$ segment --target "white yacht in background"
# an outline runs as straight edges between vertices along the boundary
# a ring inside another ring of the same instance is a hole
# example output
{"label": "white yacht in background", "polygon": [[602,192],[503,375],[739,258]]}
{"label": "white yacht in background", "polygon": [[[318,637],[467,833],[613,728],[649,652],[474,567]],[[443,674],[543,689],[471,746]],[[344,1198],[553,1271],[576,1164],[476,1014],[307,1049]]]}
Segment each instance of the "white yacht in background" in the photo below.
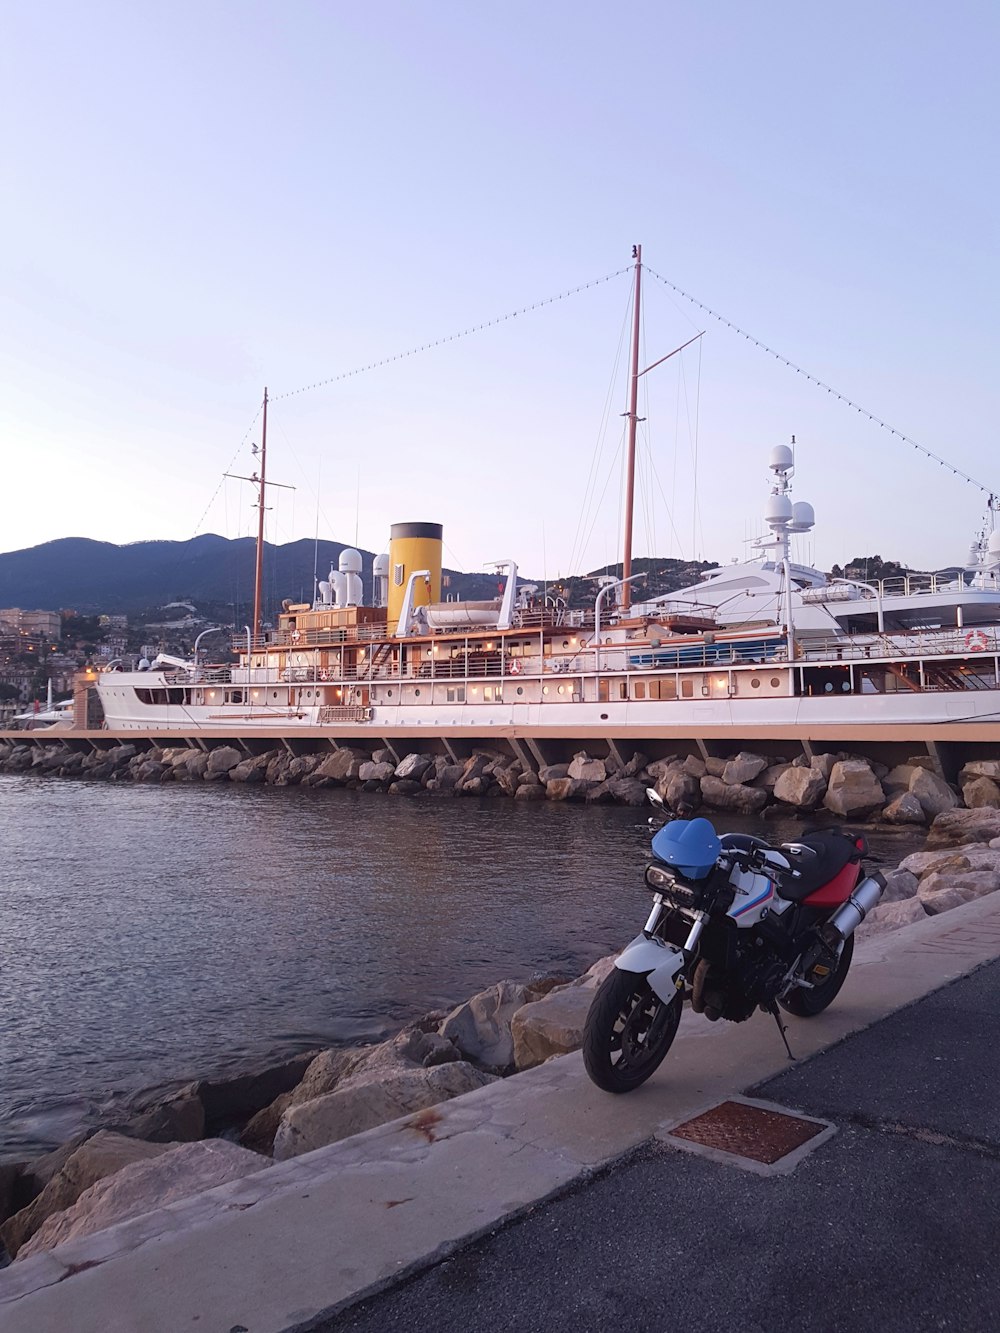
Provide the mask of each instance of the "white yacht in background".
{"label": "white yacht in background", "polygon": [[441,526],[434,523],[395,523],[388,553],[376,558],[371,595],[363,597],[360,553],[347,549],[309,603],[285,602],[274,629],[265,629],[260,611],[266,477],[267,394],[265,389],[258,499],[258,555],[253,624],[234,645],[237,664],[208,667],[181,659],[159,659],[145,672],[105,671],[96,683],[108,731],[251,737],[322,736],[335,745],[413,747],[415,741],[455,754],[493,739],[540,757],[542,744],[557,738],[563,749],[596,741],[635,750],[648,743],[716,736],[731,744],[747,738],[874,738],[886,728],[904,742],[921,727],[983,738],[1000,717],[1000,536],[986,537],[967,576],[869,585],[834,579],[791,560],[791,537],[814,526],[812,506],[791,500],[792,450],[781,445],[770,453],[772,482],[764,513],[769,535],[757,542],[759,560],[712,571],[697,585],[633,606],[631,537],[637,401],[641,251],[636,247],[628,429],[628,474],[622,578],[605,580],[590,610],[571,609],[549,598],[538,604],[508,560],[502,595],[492,602],[441,601]]}

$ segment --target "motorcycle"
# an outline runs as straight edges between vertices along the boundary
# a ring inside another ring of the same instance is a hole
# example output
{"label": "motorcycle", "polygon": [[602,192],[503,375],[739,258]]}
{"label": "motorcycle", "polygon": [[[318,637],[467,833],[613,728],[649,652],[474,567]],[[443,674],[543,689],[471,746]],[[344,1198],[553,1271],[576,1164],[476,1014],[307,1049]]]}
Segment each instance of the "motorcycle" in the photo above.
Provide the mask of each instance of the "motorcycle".
{"label": "motorcycle", "polygon": [[[684,1002],[710,1020],[746,1021],[758,1008],[773,1015],[792,1059],[779,1009],[802,1019],[816,1016],[832,1003],[845,982],[852,961],[855,929],[878,903],[886,886],[882,874],[865,870],[864,862],[873,860],[863,835],[837,830],[808,831],[799,840],[775,845],[749,834],[718,834],[707,818],[667,821],[654,835],[644,881],[653,894],[653,906],[642,931],[624,950],[596,994],[585,1023],[582,1051],[586,1069],[594,1084],[611,1093],[627,1093],[644,1083],[662,1063],[676,1035]],[[649,800],[662,807],[658,793],[648,788]]]}

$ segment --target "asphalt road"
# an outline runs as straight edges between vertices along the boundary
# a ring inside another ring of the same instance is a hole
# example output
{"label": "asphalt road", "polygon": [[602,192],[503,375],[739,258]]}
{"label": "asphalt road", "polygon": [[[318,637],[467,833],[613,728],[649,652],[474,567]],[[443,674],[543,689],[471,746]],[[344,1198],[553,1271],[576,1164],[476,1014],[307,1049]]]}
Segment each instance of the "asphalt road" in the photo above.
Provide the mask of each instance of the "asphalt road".
{"label": "asphalt road", "polygon": [[857,1330],[910,1333],[944,1329],[972,1333],[1000,1328],[1000,967],[996,962],[752,1091],[754,1095],[832,1120],[839,1130],[786,1176],[761,1177],[660,1145],[651,1145],[583,1187],[530,1213],[433,1268],[325,1323],[326,1333],[470,1333],[554,1333],[612,1329],[617,1333],[663,1333],[738,1329],[742,1333],[847,1333]]}

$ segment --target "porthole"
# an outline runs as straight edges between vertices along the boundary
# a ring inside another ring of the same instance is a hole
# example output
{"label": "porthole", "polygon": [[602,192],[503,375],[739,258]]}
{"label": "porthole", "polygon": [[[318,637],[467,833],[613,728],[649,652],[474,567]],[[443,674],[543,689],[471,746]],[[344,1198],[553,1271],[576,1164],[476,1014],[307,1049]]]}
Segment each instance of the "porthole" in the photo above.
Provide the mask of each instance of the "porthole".
{"label": "porthole", "polygon": [[781,683],[780,678],[772,677],[770,681],[771,688],[779,688]]}
{"label": "porthole", "polygon": [[420,688],[415,688],[414,693],[415,697],[419,697],[421,693],[421,692]]}
{"label": "porthole", "polygon": [[752,688],[756,689],[760,687],[760,679],[755,677],[751,679],[751,684]]}
{"label": "porthole", "polygon": [[387,691],[387,698],[391,698],[393,694],[393,691],[390,687]]}
{"label": "porthole", "polygon": [[524,693],[523,687],[518,686],[516,690],[517,695],[520,696]]}

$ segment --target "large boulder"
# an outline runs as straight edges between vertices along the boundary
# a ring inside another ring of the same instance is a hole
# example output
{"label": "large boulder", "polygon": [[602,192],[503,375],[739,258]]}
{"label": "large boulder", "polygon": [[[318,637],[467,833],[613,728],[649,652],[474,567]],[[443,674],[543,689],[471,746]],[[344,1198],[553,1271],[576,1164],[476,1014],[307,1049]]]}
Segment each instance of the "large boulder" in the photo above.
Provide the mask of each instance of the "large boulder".
{"label": "large boulder", "polygon": [[358,779],[361,765],[368,761],[369,756],[364,751],[344,746],[323,759],[310,775],[311,779],[328,780],[334,783],[344,783]]}
{"label": "large boulder", "polygon": [[906,900],[916,896],[918,888],[918,878],[914,873],[899,868],[886,872],[884,876],[886,884],[879,906],[894,902]]}
{"label": "large boulder", "polygon": [[163,1154],[170,1145],[147,1142],[112,1131],[103,1130],[97,1133],[75,1148],[33,1201],[6,1221],[0,1229],[0,1238],[10,1254],[14,1257],[50,1216],[62,1212],[76,1202],[82,1193],[98,1181],[134,1163]]}
{"label": "large boulder", "polygon": [[904,792],[909,792],[910,784],[916,769],[914,765],[906,763],[897,765],[890,770],[882,781],[886,793],[894,797]]}
{"label": "large boulder", "polygon": [[773,786],[773,794],[775,799],[798,808],[809,810],[814,809],[823,796],[826,789],[826,780],[821,772],[816,771],[812,767],[802,768],[789,765],[784,767]]}
{"label": "large boulder", "polygon": [[494,1077],[463,1061],[428,1067],[385,1072],[368,1067],[344,1081],[330,1094],[288,1108],[283,1115],[274,1140],[274,1160],[286,1160],[476,1089],[494,1081]]}
{"label": "large boulder", "polygon": [[865,936],[890,931],[926,919],[927,914],[921,899],[915,896],[904,899],[881,904],[872,911],[859,929]]}
{"label": "large boulder", "polygon": [[731,785],[735,785],[749,783],[759,776],[768,766],[767,759],[759,755],[749,752],[742,751],[726,763],[721,776],[723,781]]}
{"label": "large boulder", "polygon": [[246,757],[243,752],[231,746],[220,746],[210,751],[205,775],[220,776],[227,774]]}
{"label": "large boulder", "polygon": [[69,1208],[49,1217],[18,1253],[18,1260],[47,1251],[65,1242],[83,1237],[192,1195],[250,1175],[270,1166],[268,1159],[224,1140],[205,1140],[200,1142],[175,1145],[152,1159],[137,1160],[86,1188]]}
{"label": "large boulder", "polygon": [[243,760],[229,770],[230,781],[252,784],[265,782],[267,770],[274,757],[274,752],[265,752],[265,753]]}
{"label": "large boulder", "polygon": [[915,874],[919,880],[932,873],[959,872],[971,869],[978,870],[1000,871],[1000,855],[996,849],[985,843],[971,843],[959,846],[911,854],[900,863],[900,868]]}
{"label": "large boulder", "polygon": [[614,967],[615,954],[598,961],[581,977],[566,985],[555,988],[542,998],[528,1003],[514,1013],[511,1022],[515,1066],[519,1070],[535,1067],[551,1057],[578,1049],[582,1042],[583,1027],[597,988]]}
{"label": "large boulder", "polygon": [[892,824],[923,824],[926,818],[924,809],[917,797],[909,791],[904,791],[888,803],[883,812],[883,820]]}
{"label": "large boulder", "polygon": [[568,764],[557,764],[553,765],[544,765],[539,768],[537,776],[541,783],[546,784],[550,781],[560,780],[568,777]]}
{"label": "large boulder", "polygon": [[317,1057],[316,1051],[308,1051],[264,1068],[239,1072],[223,1077],[201,1080],[192,1086],[204,1110],[205,1121],[210,1132],[217,1131],[246,1120],[266,1106],[278,1096],[298,1086]]}
{"label": "large boulder", "polygon": [[404,757],[395,769],[395,779],[405,779],[417,781],[421,781],[434,762],[430,756],[418,753],[410,753]]}
{"label": "large boulder", "polygon": [[961,783],[970,778],[985,777],[1000,783],[1000,759],[982,759],[971,761],[965,764],[959,776]]}
{"label": "large boulder", "polygon": [[1000,873],[987,870],[972,870],[957,873],[950,870],[930,873],[919,882],[918,894],[928,914],[937,914],[1000,889]]}
{"label": "large boulder", "polygon": [[368,761],[360,765],[358,775],[359,781],[363,782],[387,783],[392,781],[396,771],[392,762],[380,762]]}
{"label": "large boulder", "polygon": [[835,763],[831,771],[828,788],[823,804],[834,813],[843,817],[850,817],[872,811],[885,803],[885,796],[882,786],[867,762],[860,759],[848,759]]}
{"label": "large boulder", "polygon": [[966,781],[962,788],[963,797],[966,807],[973,809],[989,808],[994,809],[1000,809],[1000,785],[994,780],[985,776],[973,776]]}
{"label": "large boulder", "polygon": [[134,1113],[113,1128],[134,1138],[160,1143],[194,1142],[205,1135],[205,1112],[195,1084],[191,1083],[165,1095],[160,1092],[142,1093],[133,1101]]}
{"label": "large boulder", "polygon": [[620,774],[608,779],[607,786],[609,791],[616,802],[634,807],[642,806],[646,803],[645,785],[636,778]]}
{"label": "large boulder", "polygon": [[504,980],[476,995],[453,1010],[439,1027],[440,1034],[451,1041],[465,1059],[491,1069],[505,1069],[513,1063],[514,1055],[511,1021],[515,1012],[539,997],[536,990],[510,980]]}
{"label": "large boulder", "polygon": [[1000,811],[987,808],[973,809],[950,809],[937,816],[930,827],[926,845],[928,850],[960,846],[975,842],[988,843],[991,839],[1000,837]]}
{"label": "large boulder", "polygon": [[567,769],[567,776],[581,782],[598,784],[604,782],[608,775],[604,761],[597,758],[592,758],[582,751],[574,756]]}
{"label": "large boulder", "polygon": [[546,795],[546,788],[539,783],[532,781],[520,782],[515,793],[515,800],[520,801],[540,801],[545,799]]}
{"label": "large boulder", "polygon": [[662,780],[663,786],[662,791],[658,783],[657,790],[671,811],[677,812],[685,808],[694,810],[700,806],[702,797],[700,779],[682,769],[671,772]]}
{"label": "large boulder", "polygon": [[757,814],[768,802],[768,793],[760,788],[728,784],[720,778],[707,774],[700,781],[701,796],[705,804],[717,809],[734,811],[744,814]]}
{"label": "large boulder", "polygon": [[778,781],[792,766],[784,761],[771,764],[754,780],[754,785],[772,793]]}
{"label": "large boulder", "polygon": [[959,798],[948,784],[936,774],[924,768],[915,768],[911,779],[909,791],[918,800],[927,819],[934,819],[937,815],[961,805]]}
{"label": "large boulder", "polygon": [[578,793],[582,789],[582,784],[576,780],[568,777],[550,779],[545,784],[545,797],[551,801],[566,801]]}

